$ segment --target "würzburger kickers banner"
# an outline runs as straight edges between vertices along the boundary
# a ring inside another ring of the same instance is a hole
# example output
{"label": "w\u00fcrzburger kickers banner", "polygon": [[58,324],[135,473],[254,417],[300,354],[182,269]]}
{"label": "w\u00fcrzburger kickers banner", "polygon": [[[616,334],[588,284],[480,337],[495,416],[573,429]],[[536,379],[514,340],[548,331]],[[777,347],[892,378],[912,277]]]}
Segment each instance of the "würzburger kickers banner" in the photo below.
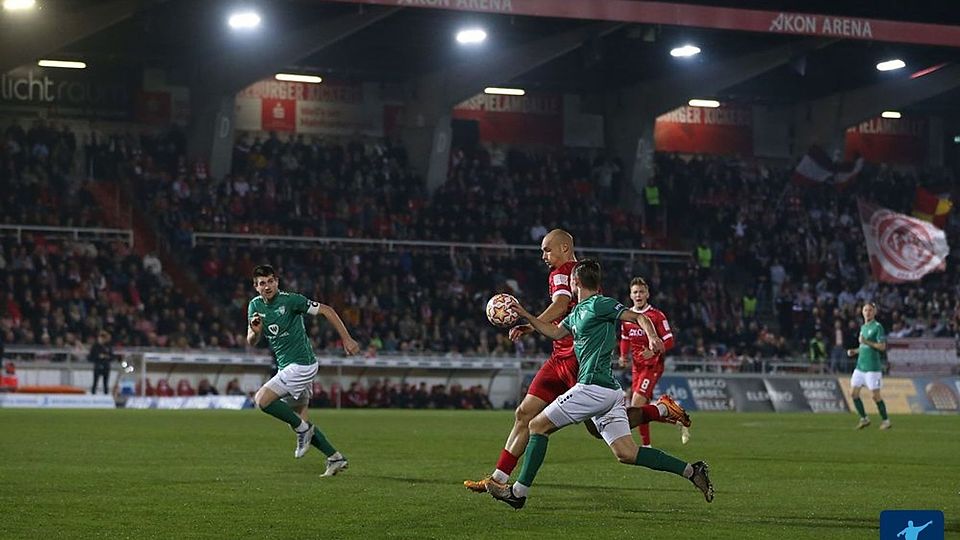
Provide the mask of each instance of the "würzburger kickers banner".
{"label": "w\u00fcrzburger kickers banner", "polygon": [[949,249],[944,231],[925,221],[866,203],[858,200],[859,210],[872,270],[875,278],[880,282],[893,283],[916,281],[931,272],[944,270]]}

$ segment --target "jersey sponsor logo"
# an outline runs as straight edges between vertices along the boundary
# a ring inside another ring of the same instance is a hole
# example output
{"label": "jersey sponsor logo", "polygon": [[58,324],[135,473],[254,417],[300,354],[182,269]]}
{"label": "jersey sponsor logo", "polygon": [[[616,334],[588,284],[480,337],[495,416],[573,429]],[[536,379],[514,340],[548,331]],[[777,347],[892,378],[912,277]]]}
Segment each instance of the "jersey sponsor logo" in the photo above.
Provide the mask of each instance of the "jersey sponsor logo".
{"label": "jersey sponsor logo", "polygon": [[279,330],[279,325],[277,324],[270,324],[267,328],[270,333],[275,336],[278,334]]}
{"label": "jersey sponsor logo", "polygon": [[629,337],[640,337],[644,336],[644,333],[642,329],[638,328],[630,328],[629,333]]}
{"label": "jersey sponsor logo", "polygon": [[556,274],[553,278],[553,282],[554,286],[562,286],[566,285],[569,286],[570,278],[568,275],[560,274]]}

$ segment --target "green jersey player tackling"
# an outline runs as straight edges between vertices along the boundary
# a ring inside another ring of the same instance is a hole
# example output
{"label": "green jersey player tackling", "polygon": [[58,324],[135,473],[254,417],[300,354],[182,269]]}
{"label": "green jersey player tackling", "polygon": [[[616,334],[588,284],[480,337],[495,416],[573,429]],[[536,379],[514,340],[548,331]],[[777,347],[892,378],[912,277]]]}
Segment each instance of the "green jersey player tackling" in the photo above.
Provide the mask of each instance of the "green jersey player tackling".
{"label": "green jersey player tackling", "polygon": [[632,438],[622,390],[613,375],[611,364],[619,321],[624,320],[639,324],[652,336],[656,336],[653,325],[645,315],[627,309],[615,299],[600,295],[601,267],[597,261],[585,260],[574,268],[571,281],[579,301],[569,315],[557,325],[539,320],[521,306],[516,306],[517,312],[528,320],[538,332],[555,341],[569,335],[574,336],[574,349],[579,365],[577,384],[557,398],[529,422],[529,439],[518,480],[512,485],[491,480],[486,484],[487,492],[517,509],[524,507],[528,491],[545,457],[548,441],[548,435],[568,425],[592,419],[602,437],[620,462],[673,473],[688,479],[701,491],[708,502],[713,500],[714,490],[708,476],[708,467],[703,461],[691,464],[653,448],[639,448]]}
{"label": "green jersey player tackling", "polygon": [[260,294],[249,302],[247,318],[248,324],[247,343],[255,346],[264,334],[278,364],[278,372],[257,391],[254,400],[259,409],[290,425],[297,435],[296,459],[302,457],[312,444],[327,456],[327,465],[323,476],[332,476],[348,466],[347,459],[331,445],[322,432],[307,420],[307,408],[318,364],[306,334],[303,317],[306,313],[313,316],[322,315],[332,324],[342,340],[344,350],[351,355],[359,352],[359,347],[334,309],[299,294],[279,291],[277,275],[270,265],[258,265],[253,272],[254,289]]}

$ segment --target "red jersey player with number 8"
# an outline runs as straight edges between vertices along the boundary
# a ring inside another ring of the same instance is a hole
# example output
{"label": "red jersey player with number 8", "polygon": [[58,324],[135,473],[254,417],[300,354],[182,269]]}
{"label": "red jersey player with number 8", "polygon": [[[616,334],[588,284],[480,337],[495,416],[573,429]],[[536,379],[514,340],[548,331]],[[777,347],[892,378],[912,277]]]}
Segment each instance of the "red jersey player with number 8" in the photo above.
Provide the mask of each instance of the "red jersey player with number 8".
{"label": "red jersey player with number 8", "polygon": [[[652,400],[655,387],[664,371],[664,355],[650,350],[648,337],[638,325],[624,321],[622,325],[620,348],[620,367],[626,367],[630,364],[632,373],[632,407],[642,407]],[[665,352],[672,349],[675,342],[673,334],[666,316],[663,312],[649,304],[649,286],[642,277],[635,277],[630,284],[630,297],[633,303],[631,310],[645,315],[650,319],[663,343]],[[649,447],[651,443],[649,424],[641,423],[637,427],[641,437],[643,446]],[[689,441],[689,433],[686,427],[681,425],[683,443]]]}

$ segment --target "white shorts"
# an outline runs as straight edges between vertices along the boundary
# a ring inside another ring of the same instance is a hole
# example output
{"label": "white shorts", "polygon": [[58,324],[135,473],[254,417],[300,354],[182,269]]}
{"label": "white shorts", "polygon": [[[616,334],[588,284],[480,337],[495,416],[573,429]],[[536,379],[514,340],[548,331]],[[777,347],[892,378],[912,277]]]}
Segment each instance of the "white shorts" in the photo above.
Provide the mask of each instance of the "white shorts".
{"label": "white shorts", "polygon": [[882,373],[879,371],[872,371],[866,372],[855,369],[852,375],[850,383],[851,388],[855,388],[865,386],[871,390],[879,390],[882,385]]}
{"label": "white shorts", "polygon": [[543,411],[555,426],[560,427],[581,422],[588,418],[592,418],[599,432],[608,445],[624,436],[630,436],[629,422],[626,411],[623,391],[619,389],[612,389],[596,385],[587,385],[578,383],[548,405]]}
{"label": "white shorts", "polygon": [[310,365],[291,364],[282,369],[263,385],[271,390],[291,405],[307,405],[312,394],[312,384],[318,370],[318,362]]}

